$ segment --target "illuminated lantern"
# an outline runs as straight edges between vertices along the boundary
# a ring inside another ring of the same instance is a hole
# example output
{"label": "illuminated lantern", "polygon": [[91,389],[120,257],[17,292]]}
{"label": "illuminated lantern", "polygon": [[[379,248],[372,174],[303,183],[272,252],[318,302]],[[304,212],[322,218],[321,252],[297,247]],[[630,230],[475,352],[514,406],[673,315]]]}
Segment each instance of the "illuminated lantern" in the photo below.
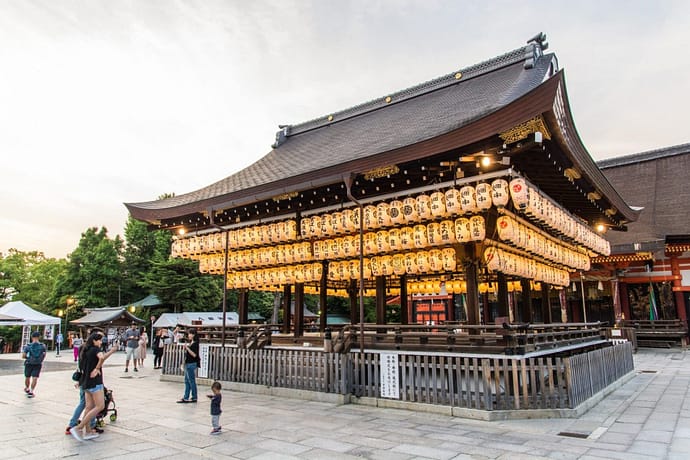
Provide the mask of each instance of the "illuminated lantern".
{"label": "illuminated lantern", "polygon": [[440,191],[436,191],[430,195],[430,204],[431,212],[432,216],[437,217],[443,217],[447,215],[446,205],[445,198],[445,194]]}
{"label": "illuminated lantern", "polygon": [[428,252],[428,258],[429,266],[431,271],[442,271],[443,269],[442,251],[438,249],[433,249]]}
{"label": "illuminated lantern", "polygon": [[[266,226],[266,237],[268,241],[267,242],[268,244],[272,244],[278,240],[276,234],[277,230],[276,229],[276,225],[275,223],[271,223]],[[308,233],[305,238],[309,238],[309,234]],[[308,231],[308,227],[306,230]]]}
{"label": "illuminated lantern", "polygon": [[437,222],[432,222],[427,225],[427,239],[428,245],[434,246],[439,245],[442,243],[440,224]]}
{"label": "illuminated lantern", "polygon": [[311,237],[318,237],[322,236],[321,233],[321,224],[322,220],[321,216],[317,215],[313,215],[311,218],[310,225],[310,231]]}
{"label": "illuminated lantern", "polygon": [[442,265],[444,271],[455,271],[457,263],[456,258],[456,253],[454,248],[445,248],[441,250]]}
{"label": "illuminated lantern", "polygon": [[491,184],[491,198],[494,205],[498,207],[503,207],[507,205],[510,198],[509,183],[504,179],[495,179]]}
{"label": "illuminated lantern", "polygon": [[403,214],[403,202],[399,200],[395,200],[390,203],[389,209],[389,213],[392,225],[401,225],[405,223],[405,218]]}
{"label": "illuminated lantern", "polygon": [[293,245],[289,244],[284,246],[285,252],[285,263],[290,264],[295,262],[295,251]]}
{"label": "illuminated lantern", "polygon": [[449,220],[445,220],[440,222],[440,227],[441,244],[451,244],[456,242],[455,231],[455,226],[453,222]]}
{"label": "illuminated lantern", "polygon": [[359,260],[352,260],[348,261],[350,276],[351,279],[359,279],[360,273],[360,265]]}
{"label": "illuminated lantern", "polygon": [[445,192],[445,201],[447,213],[450,215],[455,214],[462,214],[461,199],[459,190],[455,188],[451,188]]}
{"label": "illuminated lantern", "polygon": [[352,251],[354,251],[354,255],[359,255],[360,253],[360,249],[361,245],[360,236],[358,235],[356,236],[352,236],[351,240],[352,246]]}
{"label": "illuminated lantern", "polygon": [[368,279],[372,277],[372,267],[371,260],[368,258],[364,258],[363,261],[363,272],[364,278]]}
{"label": "illuminated lantern", "polygon": [[341,263],[339,262],[330,262],[328,265],[328,278],[334,280],[340,280],[341,278],[341,274],[340,269]]}
{"label": "illuminated lantern", "polygon": [[338,235],[344,233],[345,229],[343,225],[343,213],[338,211],[332,214],[332,225],[334,234]]}
{"label": "illuminated lantern", "polygon": [[313,263],[315,264],[310,264],[312,269],[313,273],[314,280],[321,280],[321,279],[323,275],[323,266],[319,263]]}
{"label": "illuminated lantern", "polygon": [[466,185],[460,189],[460,200],[461,208],[463,213],[472,213],[477,211],[478,209],[476,205],[476,191],[474,187],[470,185]]}
{"label": "illuminated lantern", "polygon": [[287,239],[292,241],[296,239],[297,237],[297,224],[295,220],[288,220],[285,224],[285,228]]}
{"label": "illuminated lantern", "polygon": [[379,230],[381,231],[376,232],[376,248],[378,253],[381,253],[390,251],[391,247],[390,248],[389,232],[384,230]]}
{"label": "illuminated lantern", "polygon": [[463,243],[471,241],[470,224],[470,220],[466,218],[459,218],[455,220],[455,235],[458,242]]}
{"label": "illuminated lantern", "polygon": [[382,202],[377,205],[377,221],[378,227],[387,227],[392,225],[392,221],[390,215],[389,208],[390,208],[389,204],[385,202]]}
{"label": "illuminated lantern", "polygon": [[314,241],[313,244],[313,255],[314,259],[318,260],[322,260],[323,258],[323,241]]}
{"label": "illuminated lantern", "polygon": [[389,276],[393,274],[393,257],[389,255],[379,257],[380,270],[383,276]]}
{"label": "illuminated lantern", "polygon": [[511,198],[512,198],[514,206],[519,209],[525,209],[529,203],[528,189],[525,181],[522,177],[518,177],[512,180],[511,180],[509,185]]}
{"label": "illuminated lantern", "polygon": [[432,218],[431,207],[431,200],[429,195],[421,194],[416,197],[416,205],[418,217],[421,220],[427,220]]}
{"label": "illuminated lantern", "polygon": [[501,240],[513,241],[515,239],[516,223],[514,220],[507,216],[500,216],[497,220],[496,226],[498,230],[498,235]]}
{"label": "illuminated lantern", "polygon": [[327,244],[329,247],[330,258],[335,258],[339,257],[340,248],[338,244],[338,239],[333,239],[327,240]]}
{"label": "illuminated lantern", "polygon": [[[354,221],[352,215],[354,209],[344,209],[342,212],[342,225],[345,232],[352,232],[357,231],[358,227],[354,225]],[[358,213],[358,208],[357,211]]]}
{"label": "illuminated lantern", "polygon": [[271,244],[272,242],[269,232],[269,225],[264,225],[262,226],[261,227],[261,243],[265,245],[266,244]]}
{"label": "illuminated lantern", "polygon": [[484,218],[481,216],[472,216],[470,219],[470,239],[473,241],[484,241],[484,238],[486,238],[486,228],[484,224]]}
{"label": "illuminated lantern", "polygon": [[416,253],[405,253],[404,258],[405,270],[406,274],[417,274],[418,272]]}
{"label": "illuminated lantern", "polygon": [[376,232],[369,232],[364,235],[364,254],[366,255],[375,254],[377,251],[376,236]]}
{"label": "illuminated lantern", "polygon": [[239,244],[238,237],[238,232],[235,230],[231,230],[228,235],[229,239],[229,247],[232,248],[237,248]]}
{"label": "illuminated lantern", "polygon": [[356,232],[360,229],[360,222],[362,219],[363,209],[359,208],[356,208],[352,210],[352,211],[349,215],[350,222]]}
{"label": "illuminated lantern", "polygon": [[310,261],[313,259],[312,248],[312,244],[309,242],[303,242],[301,244],[303,248],[304,260],[306,261]]}
{"label": "illuminated lantern", "polygon": [[176,257],[180,257],[181,253],[181,240],[173,240],[171,250],[171,257],[175,258]]}
{"label": "illuminated lantern", "polygon": [[476,205],[479,210],[486,210],[491,208],[492,204],[492,190],[490,184],[483,182],[476,185]]}
{"label": "illuminated lantern", "polygon": [[276,223],[276,230],[277,240],[283,242],[289,241],[288,240],[287,225],[285,221],[281,221]]}
{"label": "illuminated lantern", "polygon": [[364,229],[371,229],[378,228],[377,208],[373,205],[368,205],[364,207]]}
{"label": "illuminated lantern", "polygon": [[347,261],[343,261],[339,263],[338,269],[338,273],[341,280],[346,280],[350,279],[349,262]]}
{"label": "illuminated lantern", "polygon": [[393,273],[396,275],[401,275],[405,274],[405,256],[402,254],[396,254],[392,256],[392,261]]}
{"label": "illuminated lantern", "polygon": [[396,251],[401,249],[401,243],[400,238],[401,232],[399,228],[393,228],[388,231],[388,240],[391,251]]}
{"label": "illuminated lantern", "polygon": [[417,211],[417,203],[416,199],[412,197],[408,197],[403,200],[403,207],[402,209],[404,218],[406,223],[413,223],[419,220],[419,217]]}
{"label": "illuminated lantern", "polygon": [[330,260],[333,256],[332,252],[331,254],[331,249],[330,240],[324,240],[323,239],[321,248],[322,254],[322,258],[325,260]]}
{"label": "illuminated lantern", "polygon": [[425,248],[428,244],[427,229],[425,225],[418,224],[414,226],[413,230],[414,240],[414,246],[417,248]]}
{"label": "illuminated lantern", "polygon": [[345,239],[344,237],[340,237],[335,239],[337,247],[337,257],[342,258],[346,257],[349,254],[346,254],[345,245]]}
{"label": "illuminated lantern", "polygon": [[305,273],[304,266],[302,265],[296,265],[295,267],[294,265],[294,270],[295,282],[298,283],[304,283],[305,279]]}
{"label": "illuminated lantern", "polygon": [[420,251],[416,253],[416,261],[418,270],[422,273],[430,272],[429,253],[426,251]]}
{"label": "illuminated lantern", "polygon": [[503,271],[501,265],[500,260],[502,257],[502,252],[500,249],[493,247],[489,247],[484,250],[484,259],[487,269],[491,271]]}
{"label": "illuminated lantern", "polygon": [[356,255],[354,249],[352,241],[353,236],[346,236],[342,238],[342,243],[343,257],[351,257],[355,255]]}
{"label": "illuminated lantern", "polygon": [[376,256],[375,256],[371,258],[370,257],[371,271],[372,275],[375,276],[379,276],[383,275],[381,268],[380,261],[380,257]]}
{"label": "illuminated lantern", "polygon": [[414,232],[412,227],[402,227],[400,230],[400,245],[402,249],[412,249],[415,247],[414,240]]}
{"label": "illuminated lantern", "polygon": [[294,248],[295,248],[294,252],[295,256],[295,261],[297,262],[301,262],[305,261],[304,248],[304,246],[300,243],[298,244],[294,244]]}
{"label": "illuminated lantern", "polygon": [[321,216],[321,235],[324,236],[329,236],[333,235],[333,231],[332,216],[331,214],[325,214]]}

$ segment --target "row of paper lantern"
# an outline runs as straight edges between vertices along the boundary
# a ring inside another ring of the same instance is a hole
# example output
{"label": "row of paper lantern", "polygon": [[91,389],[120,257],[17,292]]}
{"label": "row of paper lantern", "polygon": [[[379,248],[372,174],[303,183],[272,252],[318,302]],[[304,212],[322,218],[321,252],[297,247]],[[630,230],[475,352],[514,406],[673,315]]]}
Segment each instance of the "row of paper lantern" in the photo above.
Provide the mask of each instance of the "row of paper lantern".
{"label": "row of paper lantern", "polygon": [[508,241],[517,247],[556,263],[577,269],[587,271],[590,267],[590,259],[587,255],[568,248],[509,217],[504,215],[498,218],[496,224],[498,231],[499,238],[504,241]]}
{"label": "row of paper lantern", "polygon": [[[483,241],[485,237],[485,222],[483,216],[474,216],[470,218],[460,218],[453,221],[432,222],[426,225],[419,224],[413,227],[404,227],[363,234],[364,246],[363,255],[370,255],[409,250],[452,244],[456,242]],[[253,249],[231,251],[228,257],[228,270],[239,270],[247,268],[308,262],[314,260],[326,260],[355,257],[359,255],[360,240],[358,235],[330,239]],[[207,272],[222,271],[224,264],[224,254],[213,254],[211,255],[193,255],[189,257],[200,260],[200,270]]]}
{"label": "row of paper lantern", "polygon": [[517,177],[510,182],[510,192],[514,207],[535,221],[569,238],[602,255],[610,255],[610,243],[587,226],[577,220],[568,212],[563,209],[540,191],[530,185],[522,178]]}
{"label": "row of paper lantern", "polygon": [[553,285],[564,286],[568,285],[570,280],[568,272],[539,262],[535,260],[514,254],[495,247],[487,247],[484,252],[484,259],[488,270],[501,272],[508,275],[512,275],[544,282]]}

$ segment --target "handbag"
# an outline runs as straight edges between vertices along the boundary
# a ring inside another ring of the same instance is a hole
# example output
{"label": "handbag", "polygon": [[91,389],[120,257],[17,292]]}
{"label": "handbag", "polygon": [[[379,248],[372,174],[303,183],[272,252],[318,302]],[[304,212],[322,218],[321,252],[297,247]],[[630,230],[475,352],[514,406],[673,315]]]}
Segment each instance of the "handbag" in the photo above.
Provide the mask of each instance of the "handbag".
{"label": "handbag", "polygon": [[72,380],[76,382],[82,381],[81,380],[83,375],[81,371],[82,370],[77,369],[72,375]]}

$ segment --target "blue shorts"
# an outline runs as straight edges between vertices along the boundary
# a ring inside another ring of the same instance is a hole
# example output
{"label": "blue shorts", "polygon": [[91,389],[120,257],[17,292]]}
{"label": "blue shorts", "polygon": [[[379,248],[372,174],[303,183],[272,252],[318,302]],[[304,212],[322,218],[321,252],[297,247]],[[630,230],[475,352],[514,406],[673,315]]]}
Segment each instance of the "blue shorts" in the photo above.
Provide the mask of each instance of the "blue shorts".
{"label": "blue shorts", "polygon": [[24,374],[26,378],[32,377],[37,378],[39,377],[42,366],[42,364],[25,364]]}
{"label": "blue shorts", "polygon": [[104,386],[103,384],[99,384],[94,387],[83,390],[86,391],[90,393],[95,393],[99,391],[103,391],[104,390]]}

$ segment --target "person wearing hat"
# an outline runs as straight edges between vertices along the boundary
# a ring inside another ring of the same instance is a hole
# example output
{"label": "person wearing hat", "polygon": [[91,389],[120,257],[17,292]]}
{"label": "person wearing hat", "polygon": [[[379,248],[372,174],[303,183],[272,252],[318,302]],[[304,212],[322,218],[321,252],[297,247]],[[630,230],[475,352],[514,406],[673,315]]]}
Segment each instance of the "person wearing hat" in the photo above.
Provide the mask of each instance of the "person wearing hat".
{"label": "person wearing hat", "polygon": [[34,331],[31,335],[31,342],[25,346],[22,352],[22,359],[25,359],[24,367],[25,383],[25,387],[24,391],[29,398],[34,398],[34,390],[35,390],[42,366],[42,364],[47,352],[46,346],[39,341],[41,335],[38,331]]}

